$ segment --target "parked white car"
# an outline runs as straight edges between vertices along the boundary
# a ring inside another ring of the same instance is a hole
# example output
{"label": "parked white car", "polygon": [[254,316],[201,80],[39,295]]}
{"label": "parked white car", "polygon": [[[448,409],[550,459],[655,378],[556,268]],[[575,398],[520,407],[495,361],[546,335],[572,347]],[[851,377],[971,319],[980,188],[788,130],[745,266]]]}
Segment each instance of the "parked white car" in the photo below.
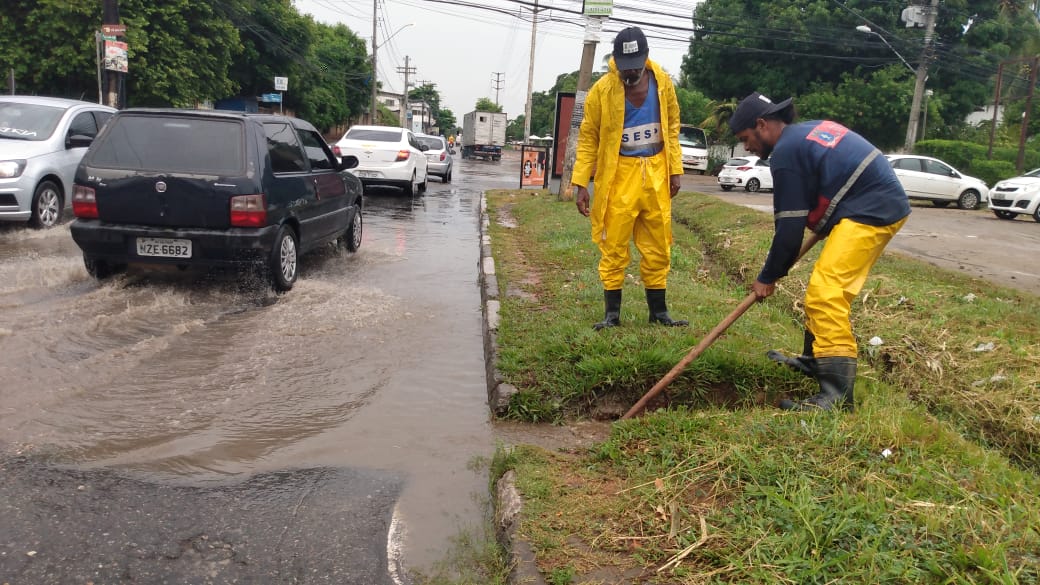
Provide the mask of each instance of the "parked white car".
{"label": "parked white car", "polygon": [[996,182],[990,194],[989,207],[999,219],[1013,219],[1020,214],[1031,216],[1035,221],[1040,222],[1040,167],[1020,176]]}
{"label": "parked white car", "polygon": [[729,191],[736,187],[743,187],[745,191],[756,192],[764,189],[770,191],[773,187],[773,183],[768,159],[762,159],[757,156],[750,155],[746,156],[733,158],[726,162],[718,176],[718,182],[723,191]]}
{"label": "parked white car", "polygon": [[352,126],[333,147],[334,154],[340,158],[350,155],[357,156],[360,165],[349,171],[356,175],[366,187],[373,185],[388,185],[400,187],[410,196],[417,191],[423,193],[427,187],[428,162],[424,154],[428,147],[421,145],[411,131],[402,128],[386,126]]}
{"label": "parked white car", "polygon": [[981,179],[965,175],[943,161],[930,157],[914,155],[886,155],[909,198],[930,201],[937,207],[945,207],[954,202],[960,209],[971,210],[978,209],[980,204],[987,201],[989,197],[989,189]]}
{"label": "parked white car", "polygon": [[708,164],[708,152],[706,135],[702,129],[688,125],[680,126],[679,141],[684,171],[693,171],[703,175],[707,170]]}
{"label": "parked white car", "polygon": [[29,96],[0,96],[0,221],[27,222],[33,228],[48,228],[60,222],[65,209],[71,204],[73,181],[78,164],[98,131],[117,110],[106,106],[77,100]]}

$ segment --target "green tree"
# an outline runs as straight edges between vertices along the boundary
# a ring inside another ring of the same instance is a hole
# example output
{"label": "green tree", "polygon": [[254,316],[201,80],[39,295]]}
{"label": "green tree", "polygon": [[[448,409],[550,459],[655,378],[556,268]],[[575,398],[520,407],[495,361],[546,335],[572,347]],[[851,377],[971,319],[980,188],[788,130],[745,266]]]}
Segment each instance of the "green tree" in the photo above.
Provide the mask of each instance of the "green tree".
{"label": "green tree", "polygon": [[711,108],[712,100],[699,91],[688,89],[681,87],[676,87],[676,92],[680,113],[680,120],[682,124],[700,125],[711,113]]}
{"label": "green tree", "polygon": [[[521,114],[509,121],[506,130],[506,141],[526,140],[526,136],[524,136],[525,114]],[[532,129],[532,134],[538,134],[533,131]]]}
{"label": "green tree", "polygon": [[447,135],[454,134],[457,123],[455,115],[450,109],[440,109],[437,116],[437,124],[440,129],[442,134]]}
{"label": "green tree", "polygon": [[368,58],[364,41],[344,25],[327,25],[311,21],[313,42],[308,49],[308,62],[317,65],[313,83],[299,98],[298,115],[314,124],[324,132],[334,126],[357,116],[368,107],[371,93],[366,82],[370,76],[371,62]]}
{"label": "green tree", "polygon": [[501,106],[490,99],[491,98],[484,97],[478,99],[473,110],[479,111],[500,113],[502,110]]}

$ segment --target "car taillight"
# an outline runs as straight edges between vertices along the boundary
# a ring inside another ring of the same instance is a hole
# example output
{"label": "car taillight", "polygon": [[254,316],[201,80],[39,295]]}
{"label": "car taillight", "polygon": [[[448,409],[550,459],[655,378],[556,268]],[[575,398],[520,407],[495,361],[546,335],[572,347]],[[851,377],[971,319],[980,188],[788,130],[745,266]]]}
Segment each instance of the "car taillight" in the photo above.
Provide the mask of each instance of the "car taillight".
{"label": "car taillight", "polygon": [[239,227],[261,227],[267,225],[266,208],[266,202],[264,194],[256,194],[252,195],[245,195],[233,196],[230,201],[230,222],[232,226]]}
{"label": "car taillight", "polygon": [[342,153],[340,147],[337,145],[333,145],[333,149],[334,155],[338,157],[342,157]]}
{"label": "car taillight", "polygon": [[446,160],[446,156],[447,156],[446,152],[443,152],[443,150],[440,154],[439,160],[442,161]]}
{"label": "car taillight", "polygon": [[397,155],[396,160],[397,162],[402,161],[408,160],[410,156],[410,150],[400,150]]}
{"label": "car taillight", "polygon": [[736,171],[737,170],[740,171],[747,171],[752,170],[753,167],[747,166],[740,166],[742,167],[737,167]]}
{"label": "car taillight", "polygon": [[78,185],[74,185],[73,192],[72,206],[74,215],[79,218],[98,218],[98,213],[96,199],[96,194],[93,188]]}

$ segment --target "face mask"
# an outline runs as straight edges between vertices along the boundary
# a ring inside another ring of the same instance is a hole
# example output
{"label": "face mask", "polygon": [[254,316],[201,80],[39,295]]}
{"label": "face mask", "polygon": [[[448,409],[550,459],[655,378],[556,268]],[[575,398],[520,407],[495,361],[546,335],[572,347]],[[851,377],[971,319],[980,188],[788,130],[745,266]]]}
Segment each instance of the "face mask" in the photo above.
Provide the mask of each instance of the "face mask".
{"label": "face mask", "polygon": [[640,81],[645,72],[645,66],[636,72],[626,70],[621,76],[623,83],[627,86],[633,86],[637,85]]}

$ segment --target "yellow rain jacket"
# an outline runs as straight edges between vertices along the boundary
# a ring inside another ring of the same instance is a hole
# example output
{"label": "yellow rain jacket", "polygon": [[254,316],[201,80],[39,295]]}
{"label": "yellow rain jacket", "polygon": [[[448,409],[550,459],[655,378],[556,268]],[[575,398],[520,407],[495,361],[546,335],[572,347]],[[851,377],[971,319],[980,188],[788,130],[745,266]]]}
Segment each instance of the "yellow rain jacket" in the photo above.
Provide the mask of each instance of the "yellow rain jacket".
{"label": "yellow rain jacket", "polygon": [[[592,239],[601,249],[600,275],[606,289],[620,289],[629,256],[629,243],[632,237],[632,218],[615,216],[643,213],[620,204],[619,196],[632,197],[629,193],[614,193],[620,188],[626,191],[640,189],[640,185],[654,187],[658,200],[649,204],[653,216],[643,229],[636,227],[636,244],[642,253],[641,272],[646,288],[664,288],[669,267],[671,236],[670,223],[671,195],[668,187],[670,175],[683,175],[681,152],[678,142],[680,115],[674,86],[671,79],[656,62],[648,59],[646,65],[656,80],[662,130],[665,134],[663,150],[648,164],[642,167],[643,177],[617,176],[625,115],[625,91],[612,58],[607,73],[595,83],[586,97],[583,120],[580,127],[575,164],[572,173],[572,184],[588,187],[590,176],[595,175],[595,185],[590,213]],[[625,234],[612,232],[625,229]]]}

